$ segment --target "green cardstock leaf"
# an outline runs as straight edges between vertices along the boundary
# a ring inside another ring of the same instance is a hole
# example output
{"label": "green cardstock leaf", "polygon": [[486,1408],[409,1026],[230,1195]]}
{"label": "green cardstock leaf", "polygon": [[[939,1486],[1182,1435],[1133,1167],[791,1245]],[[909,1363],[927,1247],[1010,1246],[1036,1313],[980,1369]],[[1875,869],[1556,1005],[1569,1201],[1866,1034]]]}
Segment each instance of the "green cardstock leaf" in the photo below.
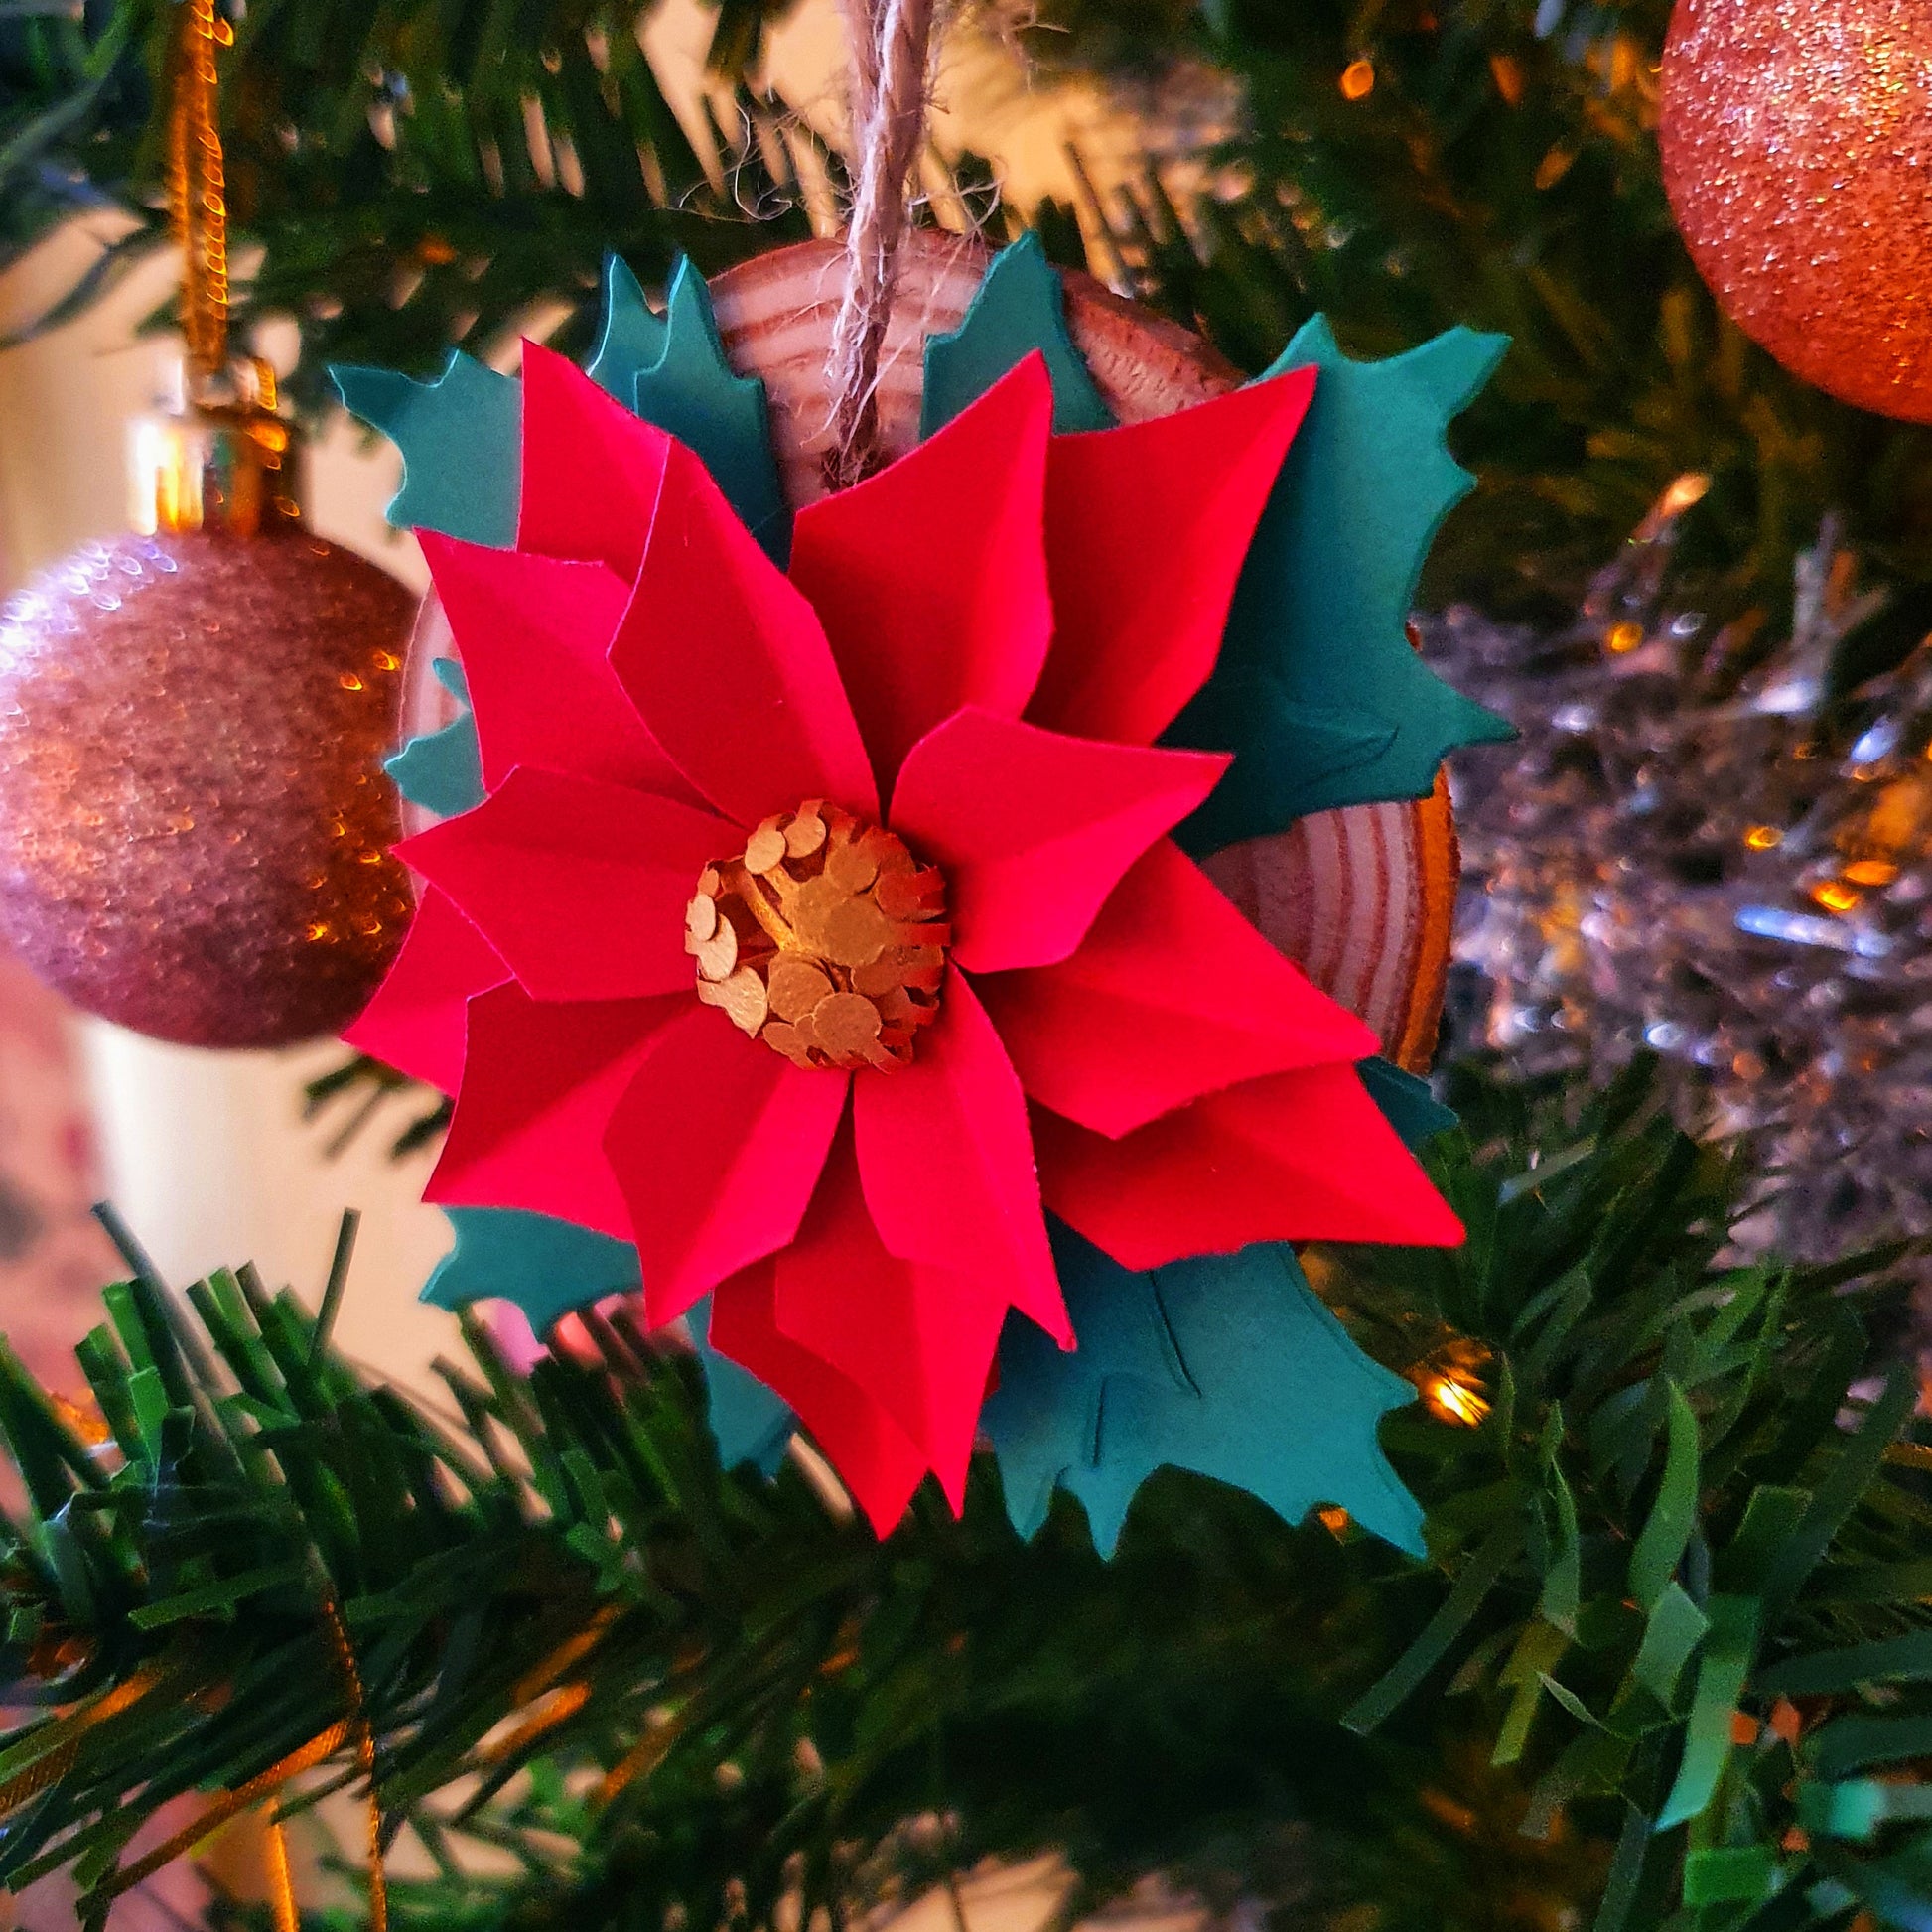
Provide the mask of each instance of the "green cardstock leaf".
{"label": "green cardstock leaf", "polygon": [[626,1243],[549,1216],[513,1209],[454,1208],[445,1210],[455,1232],[456,1245],[432,1273],[421,1299],[442,1308],[457,1308],[484,1298],[508,1301],[520,1309],[540,1337],[565,1313],[641,1285],[636,1251]]}
{"label": "green cardstock leaf", "polygon": [[[782,563],[790,525],[770,446],[763,383],[735,373],[726,360],[705,282],[687,260],[679,263],[662,318],[650,311],[635,277],[620,258],[606,260],[606,310],[600,342],[588,371],[609,393],[697,452],[740,516],[768,552]],[[346,407],[394,441],[403,457],[405,483],[386,513],[394,526],[433,529],[471,541],[502,547],[514,543],[520,490],[520,384],[457,351],[438,380],[425,384],[378,368],[343,367],[330,371]]]}
{"label": "green cardstock leaf", "polygon": [[1458,1115],[1435,1098],[1426,1080],[1408,1072],[1381,1056],[1372,1056],[1356,1063],[1356,1070],[1367,1092],[1407,1147],[1414,1151],[1435,1135],[1458,1125]]}
{"label": "green cardstock leaf", "polygon": [[1446,426],[1478,391],[1506,347],[1506,339],[1457,328],[1385,362],[1356,362],[1342,355],[1323,317],[1303,327],[1266,377],[1312,363],[1319,370],[1314,395],[1259,525],[1236,594],[1214,676],[1167,735],[1173,744],[1235,753],[1236,764],[1178,836],[1195,853],[1276,832],[1307,813],[1350,804],[1426,796],[1448,749],[1510,736],[1507,724],[1447,686],[1422,664],[1404,632],[1427,552],[1441,521],[1474,482],[1447,450]]}
{"label": "green cardstock leaf", "polygon": [[[448,1309],[489,1298],[517,1306],[540,1337],[564,1314],[641,1286],[637,1254],[628,1244],[556,1218],[520,1210],[456,1208],[445,1210],[455,1232],[456,1245],[431,1276],[421,1299]],[[686,1321],[707,1388],[708,1413],[722,1464],[728,1468],[751,1460],[767,1476],[774,1473],[794,1429],[788,1406],[748,1372],[708,1346],[709,1297],[691,1309]]]}
{"label": "green cardstock leaf", "polygon": [[639,283],[625,261],[613,252],[605,258],[603,319],[598,345],[585,372],[615,398],[630,406],[635,394],[637,376],[662,358],[668,334],[666,322],[650,308]]}
{"label": "green cardstock leaf", "polygon": [[708,1417],[722,1466],[728,1469],[750,1461],[767,1478],[774,1476],[783,1459],[795,1428],[793,1415],[785,1401],[738,1364],[712,1349],[708,1340],[711,1297],[705,1296],[688,1312],[686,1321],[707,1386]]}
{"label": "green cardstock leaf", "polygon": [[1142,1275],[1123,1269],[1066,1229],[1054,1227],[1055,1256],[1079,1347],[1067,1354],[1024,1320],[1010,1323],[1000,1356],[1000,1384],[983,1413],[1017,1529],[1028,1536],[1040,1527],[1056,1483],[1083,1503],[1100,1554],[1112,1555],[1133,1497],[1146,1478],[1164,1465],[1188,1469],[1248,1490],[1293,1523],[1317,1504],[1339,1504],[1364,1527],[1420,1556],[1422,1513],[1383,1456],[1375,1436],[1380,1415],[1415,1398],[1413,1386],[1364,1356],[1308,1286],[1289,1249],[1260,1244],[1235,1255],[1185,1261]]}
{"label": "green cardstock leaf", "polygon": [[958,329],[929,338],[925,346],[921,438],[929,436],[959,413],[1033,351],[1039,350],[1046,360],[1054,397],[1053,429],[1057,434],[1114,427],[1114,419],[1070,338],[1065,322],[1063,286],[1036,232],[1030,231],[996,256]]}
{"label": "green cardstock leaf", "polygon": [[432,667],[439,680],[465,707],[465,714],[440,731],[412,739],[383,765],[406,802],[445,818],[481,805],[484,796],[476,727],[468,708],[467,682],[460,665],[453,659],[436,659]]}
{"label": "green cardstock leaf", "polygon": [[332,367],[330,375],[346,409],[394,442],[403,459],[403,483],[385,513],[397,528],[425,528],[477,543],[507,548],[515,539],[520,488],[520,384],[454,350],[442,375],[428,384],[377,367]]}
{"label": "green cardstock leaf", "polygon": [[671,282],[662,327],[664,344],[656,360],[635,373],[629,401],[640,416],[679,439],[700,456],[737,514],[775,562],[782,564],[788,554],[790,516],[781,494],[769,436],[765,389],[762,380],[736,374],[726,359],[706,283],[687,259],[680,262]]}

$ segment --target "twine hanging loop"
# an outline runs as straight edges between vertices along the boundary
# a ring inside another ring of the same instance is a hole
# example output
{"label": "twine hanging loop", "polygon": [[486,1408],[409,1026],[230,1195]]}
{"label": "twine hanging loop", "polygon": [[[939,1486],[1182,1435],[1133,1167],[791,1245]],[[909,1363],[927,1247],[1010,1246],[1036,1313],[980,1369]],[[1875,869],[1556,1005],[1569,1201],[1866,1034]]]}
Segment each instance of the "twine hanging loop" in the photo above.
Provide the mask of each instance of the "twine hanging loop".
{"label": "twine hanging loop", "polygon": [[826,482],[835,489],[850,486],[879,467],[878,372],[897,277],[899,245],[906,227],[906,185],[923,143],[935,0],[849,0],[853,53],[852,111],[855,134],[853,203],[846,240],[846,287],[833,330],[828,367],[833,439],[826,461]]}

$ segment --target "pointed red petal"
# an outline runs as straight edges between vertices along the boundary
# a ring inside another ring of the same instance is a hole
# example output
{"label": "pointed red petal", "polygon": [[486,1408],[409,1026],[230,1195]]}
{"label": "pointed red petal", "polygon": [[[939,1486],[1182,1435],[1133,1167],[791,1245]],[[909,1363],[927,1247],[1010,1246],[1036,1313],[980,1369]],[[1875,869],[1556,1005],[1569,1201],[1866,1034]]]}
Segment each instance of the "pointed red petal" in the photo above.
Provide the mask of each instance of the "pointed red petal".
{"label": "pointed red petal", "polygon": [[779,1332],[774,1317],[773,1264],[765,1262],[735,1277],[716,1292],[708,1338],[710,1344],[758,1377],[791,1406],[828,1457],[882,1539],[897,1526],[926,1470],[925,1458],[885,1411],[851,1381]]}
{"label": "pointed red petal", "polygon": [[653,1325],[668,1322],[724,1279],[784,1247],[798,1232],[841,1117],[850,1075],[799,1067],[736,1029],[724,1014],[692,1002],[652,1042],[611,1122],[605,1147],[623,1192],[640,1257],[646,1306]]}
{"label": "pointed red petal", "polygon": [[1043,359],[1034,353],[929,440],[867,482],[809,505],[796,516],[789,573],[823,622],[884,793],[889,793],[903,757],[922,736],[963,704],[976,703],[1010,718],[1021,715],[1040,674],[1053,624],[1042,546],[1042,501],[1052,394]]}
{"label": "pointed red petal", "polygon": [[989,973],[1049,964],[1072,954],[1110,894],[1139,856],[1204,799],[1230,761],[1222,756],[1101,744],[1045,731],[973,708],[961,710],[922,739],[905,760],[893,800],[892,824],[921,855],[946,869],[954,959],[969,971]]}
{"label": "pointed red petal", "polygon": [[1321,1067],[1267,1077],[1206,1097],[1119,1140],[1110,1140],[1038,1109],[1034,1123],[1047,1206],[1128,1269],[1147,1269],[1203,1253],[1231,1252],[1256,1241],[1331,1240],[1456,1246],[1463,1229],[1348,1067]]}
{"label": "pointed red petal", "polygon": [[517,548],[547,557],[600,562],[628,584],[634,579],[661,487],[672,438],[611,397],[567,358],[526,340],[522,363],[522,478]]}
{"label": "pointed red petal", "polygon": [[612,662],[656,740],[706,799],[745,826],[810,797],[826,798],[872,820],[878,817],[878,796],[866,752],[817,616],[745,529],[695,455],[673,445],[632,599],[612,647]]}
{"label": "pointed red petal", "polygon": [[450,899],[431,886],[419,891],[416,910],[402,946],[368,1006],[342,1035],[346,1044],[448,1094],[456,1090],[464,1064],[467,1004],[471,997],[506,982],[509,968]]}
{"label": "pointed red petal", "polygon": [[470,1006],[467,1059],[448,1138],[424,1198],[441,1205],[521,1208],[562,1218],[625,1241],[632,1236],[622,1197],[603,1151],[603,1135],[654,1033],[690,1010],[690,995],[607,1003],[546,1004],[533,1001],[518,987],[508,984],[479,997]]}
{"label": "pointed red petal", "polygon": [[854,1107],[857,1154],[868,1207],[885,1246],[894,1256],[969,1276],[1070,1347],[1073,1341],[1044,1228],[1027,1111],[1020,1082],[970,985],[955,968],[946,974],[939,1020],[920,1035],[912,1064],[888,1072],[865,1071],[855,1079]]}
{"label": "pointed red petal", "polygon": [[476,721],[484,783],[493,790],[518,765],[538,766],[683,796],[686,783],[651,738],[608,661],[611,641],[628,596],[626,584],[598,563],[565,562],[474,545],[426,531],[418,534],[461,654]]}
{"label": "pointed red petal", "polygon": [[705,865],[733,854],[744,834],[724,820],[673,801],[619,786],[528,768],[515,771],[479,807],[434,827],[399,847],[402,857],[451,897],[502,956],[528,994],[545,1001],[609,1001],[689,991],[695,968],[684,947],[684,911]]}
{"label": "pointed red petal", "polygon": [[1054,438],[1049,452],[1046,530],[1055,625],[1052,648],[1029,716],[1037,723],[1081,736],[1150,744],[1205,682],[1218,654],[1233,591],[1258,519],[1312,393],[1315,371],[1305,368],[1244,388],[1173,415],[1122,428]]}
{"label": "pointed red petal", "polygon": [[981,979],[977,987],[1030,1097],[1099,1134],[1120,1137],[1200,1096],[1266,1074],[1324,1064],[1348,1066],[1380,1049],[1375,1035],[1266,941],[1172,840],[1163,840],[1126,876],[1075,954],[1050,968]]}
{"label": "pointed red petal", "polygon": [[840,1133],[797,1240],[775,1258],[775,1318],[781,1331],[834,1368],[889,1412],[938,1477],[956,1514],[962,1505],[977,1423],[1006,1311],[1005,1299],[973,1277],[901,1261],[885,1250],[865,1203],[851,1133]]}

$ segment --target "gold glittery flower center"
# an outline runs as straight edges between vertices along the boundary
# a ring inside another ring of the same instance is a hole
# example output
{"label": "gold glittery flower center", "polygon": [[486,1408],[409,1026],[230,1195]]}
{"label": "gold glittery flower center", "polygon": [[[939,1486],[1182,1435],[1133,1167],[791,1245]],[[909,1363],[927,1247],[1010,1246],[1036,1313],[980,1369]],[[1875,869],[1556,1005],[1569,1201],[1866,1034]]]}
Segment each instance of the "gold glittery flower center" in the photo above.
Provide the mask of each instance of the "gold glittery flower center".
{"label": "gold glittery flower center", "polygon": [[814,798],[759,824],[739,857],[707,867],[687,907],[685,945],[696,961],[698,998],[723,1010],[737,1026],[803,1067],[892,1069],[911,1062],[916,1035],[937,1016],[949,938],[944,876],[935,868],[921,865],[897,835]]}

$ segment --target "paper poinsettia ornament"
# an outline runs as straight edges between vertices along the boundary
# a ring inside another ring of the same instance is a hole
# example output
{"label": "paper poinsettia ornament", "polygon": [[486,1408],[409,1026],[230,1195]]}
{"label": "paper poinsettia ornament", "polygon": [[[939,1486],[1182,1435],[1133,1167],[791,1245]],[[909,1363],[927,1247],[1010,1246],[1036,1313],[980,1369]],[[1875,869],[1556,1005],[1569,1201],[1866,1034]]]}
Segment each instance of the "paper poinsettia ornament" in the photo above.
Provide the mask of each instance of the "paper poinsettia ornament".
{"label": "paper poinsettia ornament", "polygon": [[[457,1098],[431,1188],[461,1228],[443,1297],[504,1292],[521,1242],[525,1304],[543,1316],[635,1280],[654,1324],[696,1313],[720,1422],[723,1359],[747,1371],[724,1449],[766,1459],[796,1413],[884,1533],[928,1471],[958,1507],[976,1435],[991,1427],[1025,1527],[1057,1480],[1085,1497],[1108,1544],[1141,1473],[1177,1459],[1301,1506],[1393,1481],[1372,1439],[1391,1381],[1355,1354],[1361,1376],[1311,1377],[1285,1357],[1353,1351],[1272,1244],[1317,1239],[1448,1243],[1460,1231],[1395,1129],[1377,1033],[1309,980],[1187,854],[1283,834],[1267,815],[1295,790],[1241,767],[1295,748],[1201,745],[1233,605],[1250,611],[1240,677],[1268,686],[1256,576],[1295,580],[1294,540],[1266,545],[1288,460],[1324,373],[1301,367],[1119,427],[1063,325],[1057,281],[1032,249],[1003,256],[959,330],[929,345],[921,441],[885,411],[897,461],[855,488],[813,500],[803,397],[748,392],[688,272],[661,320],[614,273],[611,319],[591,375],[532,345],[517,385],[344,386],[404,448],[406,492],[457,529],[422,534],[475,715],[405,755],[444,805],[483,797],[401,848],[424,884],[409,943],[351,1039]],[[1443,744],[1487,726],[1444,694],[1429,717],[1374,712],[1427,677],[1403,645],[1401,674],[1365,655],[1361,710],[1334,703],[1334,666],[1275,693],[1334,769],[1384,762],[1395,789],[1430,789]],[[1083,1422],[1136,1327],[1109,1321],[1132,1301],[1166,1336],[1167,1395],[1110,1437]],[[1333,1408],[1271,1434],[1268,1368],[1216,1373],[1218,1302]],[[470,446],[502,449],[506,401],[519,465],[438,494],[434,474]],[[1046,1372],[1037,1350],[1080,1352],[1092,1327],[1091,1371]]]}

